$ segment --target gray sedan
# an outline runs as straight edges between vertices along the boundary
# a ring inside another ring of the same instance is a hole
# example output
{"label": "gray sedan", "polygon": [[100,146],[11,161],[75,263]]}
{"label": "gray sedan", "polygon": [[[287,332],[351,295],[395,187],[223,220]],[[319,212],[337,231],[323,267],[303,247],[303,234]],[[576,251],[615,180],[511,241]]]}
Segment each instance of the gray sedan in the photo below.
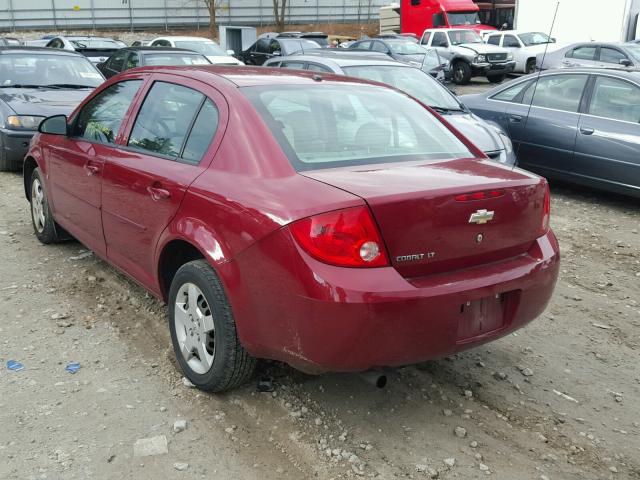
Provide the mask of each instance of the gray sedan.
{"label": "gray sedan", "polygon": [[593,69],[575,68],[544,72],[540,75],[526,76],[481,94],[461,96],[461,101],[479,116],[496,122],[507,130],[513,142],[519,165],[548,177],[573,182],[640,198],[640,71],[624,69]]}
{"label": "gray sedan", "polygon": [[407,93],[435,110],[493,160],[509,165],[514,165],[516,161],[511,142],[506,133],[496,124],[484,121],[465,108],[448,89],[430,75],[422,70],[380,55],[351,55],[347,52],[336,53],[326,49],[318,52],[274,58],[267,61],[263,66],[310,70],[318,72],[333,73],[372,80],[387,84]]}
{"label": "gray sedan", "polygon": [[634,43],[600,42],[587,42],[569,45],[546,53],[539,53],[536,57],[536,65],[541,70],[572,67],[594,67],[598,68],[617,67],[635,67],[640,66],[640,45]]}

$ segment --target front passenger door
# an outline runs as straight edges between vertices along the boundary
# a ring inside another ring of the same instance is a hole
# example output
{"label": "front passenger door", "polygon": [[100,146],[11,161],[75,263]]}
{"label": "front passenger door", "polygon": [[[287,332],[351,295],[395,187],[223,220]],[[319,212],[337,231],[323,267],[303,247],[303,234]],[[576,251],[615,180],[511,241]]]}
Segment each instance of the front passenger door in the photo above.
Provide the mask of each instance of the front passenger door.
{"label": "front passenger door", "polygon": [[157,276],[154,261],[155,248],[159,237],[174,216],[188,187],[207,166],[213,154],[205,155],[213,141],[221,118],[226,119],[226,105],[217,92],[206,85],[208,95],[188,86],[171,83],[175,78],[158,75],[148,91],[128,135],[114,151],[106,163],[102,195],[102,218],[108,258],[148,287],[154,289]]}
{"label": "front passenger door", "polygon": [[52,202],[57,221],[81,242],[104,257],[105,247],[101,216],[101,193],[103,173],[105,161],[112,153],[114,144],[123,120],[143,80],[130,80],[114,84],[97,94],[84,105],[72,123],[71,135],[67,137],[59,137],[56,143],[52,145],[49,152]]}

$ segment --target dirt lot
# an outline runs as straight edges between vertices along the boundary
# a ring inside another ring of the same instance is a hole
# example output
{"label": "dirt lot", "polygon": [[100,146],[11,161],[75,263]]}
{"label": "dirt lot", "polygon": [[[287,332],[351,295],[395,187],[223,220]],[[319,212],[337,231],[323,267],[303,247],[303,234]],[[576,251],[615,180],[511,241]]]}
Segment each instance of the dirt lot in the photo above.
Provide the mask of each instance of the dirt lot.
{"label": "dirt lot", "polygon": [[[450,358],[389,371],[389,385],[379,390],[355,375],[306,376],[278,363],[262,363],[261,372],[275,377],[275,392],[258,394],[255,381],[227,395],[206,395],[184,385],[171,352],[163,305],[73,241],[49,247],[40,245],[34,236],[19,174],[1,173],[0,178],[0,438],[0,479],[180,478],[267,479],[407,478],[540,480],[640,479],[640,206],[637,200],[559,185],[552,188],[552,225],[560,241],[564,263],[555,296],[547,312],[525,329],[489,345]],[[167,438],[167,453],[134,457],[134,445],[141,438]],[[81,369],[73,375],[64,370],[69,361],[80,361]],[[25,369],[13,372],[6,367],[9,360],[21,361]]]}

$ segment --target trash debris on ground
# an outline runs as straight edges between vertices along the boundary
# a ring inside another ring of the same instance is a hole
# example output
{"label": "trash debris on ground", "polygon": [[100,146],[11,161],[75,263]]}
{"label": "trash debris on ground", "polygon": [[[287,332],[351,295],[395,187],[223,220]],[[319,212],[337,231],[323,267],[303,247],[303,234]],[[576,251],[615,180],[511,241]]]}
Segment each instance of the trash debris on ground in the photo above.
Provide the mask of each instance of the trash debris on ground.
{"label": "trash debris on ground", "polygon": [[81,366],[79,362],[69,362],[66,367],[65,370],[70,373],[73,374],[75,374],[81,367]]}
{"label": "trash debris on ground", "polygon": [[579,403],[579,401],[572,397],[564,393],[557,390],[553,389],[553,392],[563,398],[569,401],[576,402],[574,403]]}
{"label": "trash debris on ground", "polygon": [[158,435],[160,436],[138,439],[134,445],[134,457],[139,457],[160,455],[169,453],[168,452],[167,440],[165,435]]}
{"label": "trash debris on ground", "polygon": [[21,363],[17,361],[13,360],[8,360],[6,364],[7,365],[7,369],[14,371],[20,371],[24,369],[24,365]]}

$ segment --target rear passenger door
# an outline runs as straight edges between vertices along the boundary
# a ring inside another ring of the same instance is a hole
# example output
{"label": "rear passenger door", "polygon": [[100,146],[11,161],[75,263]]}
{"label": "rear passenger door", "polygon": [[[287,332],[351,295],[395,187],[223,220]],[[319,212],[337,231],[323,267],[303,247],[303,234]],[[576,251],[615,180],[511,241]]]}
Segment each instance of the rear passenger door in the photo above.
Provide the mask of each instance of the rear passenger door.
{"label": "rear passenger door", "polygon": [[531,82],[523,94],[519,103],[511,103],[507,106],[506,113],[510,134],[518,156],[518,165],[536,171],[549,176],[560,175],[564,172],[571,171],[573,167],[573,158],[582,98],[589,75],[568,73],[542,76],[538,82]]}
{"label": "rear passenger door", "polygon": [[132,116],[125,134],[105,164],[102,195],[102,217],[108,258],[150,288],[155,289],[156,275],[153,258],[158,238],[176,213],[188,186],[207,168],[220,141],[228,117],[226,101],[213,87],[193,81],[177,84],[172,76],[156,75]]}
{"label": "rear passenger door", "polygon": [[585,113],[580,117],[575,152],[574,174],[585,183],[597,183],[604,182],[619,186],[632,186],[640,192],[640,89],[637,85],[622,79],[606,76],[595,76],[591,94]]}

